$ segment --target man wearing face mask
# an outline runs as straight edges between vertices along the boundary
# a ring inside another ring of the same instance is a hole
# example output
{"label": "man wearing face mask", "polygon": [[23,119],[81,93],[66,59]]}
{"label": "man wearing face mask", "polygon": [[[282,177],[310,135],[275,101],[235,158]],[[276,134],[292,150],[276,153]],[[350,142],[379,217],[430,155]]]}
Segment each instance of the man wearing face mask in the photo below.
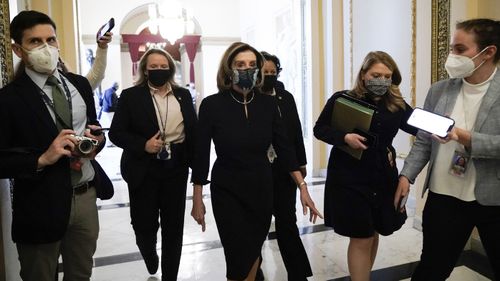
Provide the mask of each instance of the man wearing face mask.
{"label": "man wearing face mask", "polygon": [[[300,237],[296,222],[296,197],[297,191],[293,180],[286,168],[286,163],[283,163],[283,159],[277,155],[272,145],[268,151],[268,156],[273,168],[273,214],[275,218],[275,224],[278,244],[288,275],[288,280],[307,280],[307,277],[312,276],[312,272],[308,258]],[[277,57],[266,52],[261,52],[265,60],[262,70],[264,77],[264,82],[261,88],[262,93],[275,97],[280,115],[286,128],[286,134],[299,163],[301,173],[304,178],[306,177],[306,167],[307,161],[301,125],[295,102],[293,95],[284,89],[283,85],[278,83],[277,79],[281,71],[280,61]],[[264,280],[259,271],[257,280]]]}
{"label": "man wearing face mask", "polygon": [[[90,280],[99,228],[96,201],[96,197],[103,199],[109,198],[113,192],[111,183],[98,164],[92,159],[105,143],[104,135],[95,132],[100,128],[97,121],[92,91],[87,78],[70,73],[62,74],[57,69],[59,54],[55,23],[46,15],[35,11],[22,11],[11,21],[10,33],[14,42],[11,48],[23,63],[18,76],[0,91],[0,130],[2,134],[0,141],[0,177],[14,178],[12,237],[17,247],[21,269],[20,275],[23,280],[54,280],[59,256],[62,255],[65,280]],[[107,185],[107,190],[101,189],[103,180]]]}
{"label": "man wearing face mask", "polygon": [[[423,168],[428,164],[426,179],[424,183],[424,192],[429,190],[423,213],[423,247],[420,262],[412,276],[412,280],[447,280],[475,226],[478,230],[482,244],[489,259],[496,280],[500,280],[500,201],[500,192],[498,174],[500,163],[500,72],[497,65],[500,60],[500,21],[488,19],[472,19],[457,23],[450,45],[451,49],[445,66],[450,78],[436,83],[431,86],[424,104],[424,109],[448,116],[455,120],[455,125],[446,138],[440,138],[420,131],[402,169],[396,199],[408,193],[410,185]],[[456,159],[462,159],[460,169],[456,169]]]}
{"label": "man wearing face mask", "polygon": [[[404,100],[398,87],[402,79],[398,67],[390,55],[382,51],[371,52],[365,57],[352,90],[337,92],[328,100],[314,127],[314,134],[316,138],[333,146],[330,155],[325,186],[324,204],[325,225],[333,227],[336,233],[350,238],[347,256],[351,281],[364,281],[369,280],[372,267],[377,253],[379,234],[386,236],[401,228],[406,218],[406,211],[394,207],[393,200],[398,182],[398,171],[396,165],[396,154],[392,141],[400,129],[411,134],[416,134],[417,129],[406,124],[413,110]],[[341,131],[332,126],[332,119],[335,101],[342,94],[346,94],[375,106],[376,110],[368,132],[362,133]],[[345,144],[353,149],[364,150],[361,158],[357,159],[338,147]],[[371,136],[372,140],[368,143],[367,136]]]}
{"label": "man wearing face mask", "polygon": [[159,258],[157,252],[157,232],[161,224],[162,249],[161,262],[162,280],[176,280],[181,256],[188,171],[192,163],[194,147],[194,132],[197,119],[190,92],[186,89],[178,86],[174,80],[176,68],[173,58],[162,49],[153,49],[146,50],[139,63],[138,77],[135,86],[124,90],[121,94],[109,134],[110,140],[117,146],[123,148],[121,163],[121,173],[129,188],[131,222],[136,236],[136,242],[150,274],[156,274],[159,264]]}

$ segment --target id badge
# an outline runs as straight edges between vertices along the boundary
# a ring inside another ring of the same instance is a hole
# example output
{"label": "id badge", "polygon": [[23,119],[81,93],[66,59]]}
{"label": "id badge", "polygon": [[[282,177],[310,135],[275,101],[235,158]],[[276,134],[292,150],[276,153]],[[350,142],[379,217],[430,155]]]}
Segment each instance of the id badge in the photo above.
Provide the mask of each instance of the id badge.
{"label": "id badge", "polygon": [[162,160],[170,160],[171,158],[171,150],[170,143],[166,143],[160,150],[157,154],[157,159]]}
{"label": "id badge", "polygon": [[449,173],[454,176],[462,178],[464,178],[467,170],[470,159],[470,156],[465,152],[457,150],[456,149],[452,156],[451,163]]}

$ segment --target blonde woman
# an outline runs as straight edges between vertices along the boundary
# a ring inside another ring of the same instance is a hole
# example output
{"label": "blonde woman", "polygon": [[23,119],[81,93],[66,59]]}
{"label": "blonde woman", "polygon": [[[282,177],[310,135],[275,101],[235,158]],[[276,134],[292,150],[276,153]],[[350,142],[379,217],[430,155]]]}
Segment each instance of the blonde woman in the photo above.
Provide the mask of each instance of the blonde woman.
{"label": "blonde woman", "polygon": [[[377,253],[379,234],[389,235],[401,227],[406,218],[406,213],[395,209],[393,200],[398,182],[398,172],[395,162],[395,151],[392,145],[392,141],[400,129],[412,134],[416,134],[416,129],[405,124],[413,109],[403,99],[398,87],[401,82],[401,76],[398,68],[392,57],[383,51],[369,52],[364,60],[353,89],[336,93],[329,99],[317,121],[314,130],[315,138],[332,145],[328,166],[324,201],[325,225],[333,227],[336,233],[350,238],[348,250],[348,263],[352,281],[367,281]],[[333,110],[335,101],[342,93],[370,104],[376,108],[368,135],[336,130],[331,125]],[[339,149],[339,145],[347,145],[352,148],[364,151],[360,160]],[[368,144],[368,136],[372,139]]]}
{"label": "blonde woman", "polygon": [[174,82],[175,68],[174,59],[163,49],[149,49],[142,57],[139,64],[139,76],[135,86],[124,90],[120,97],[109,134],[111,141],[117,146],[123,148],[121,163],[121,174],[128,185],[130,202],[131,223],[135,232],[137,245],[144,259],[149,274],[155,274],[159,265],[159,258],[157,254],[157,232],[161,224],[162,250],[161,264],[162,280],[176,280],[181,256],[188,170],[192,162],[194,143],[194,131],[197,120],[190,93],[187,89],[180,87]]}

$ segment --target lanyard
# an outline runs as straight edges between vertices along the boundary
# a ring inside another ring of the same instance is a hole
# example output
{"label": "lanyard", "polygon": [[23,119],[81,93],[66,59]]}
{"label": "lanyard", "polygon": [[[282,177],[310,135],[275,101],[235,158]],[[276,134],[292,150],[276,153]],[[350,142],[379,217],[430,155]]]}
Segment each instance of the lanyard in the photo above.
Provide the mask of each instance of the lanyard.
{"label": "lanyard", "polygon": [[151,95],[151,96],[155,105],[155,109],[160,119],[161,124],[160,128],[161,136],[161,140],[164,141],[165,141],[166,137],[166,130],[168,115],[168,102],[169,94],[167,94],[166,99],[166,105],[165,120],[163,120],[163,119],[158,102],[157,101],[154,94]]}
{"label": "lanyard", "polygon": [[57,119],[65,129],[72,129],[72,122],[73,118],[72,113],[72,101],[71,94],[68,87],[66,82],[63,78],[63,75],[60,75],[66,97],[66,99],[68,103],[70,115],[70,121],[71,126],[68,126],[56,111],[55,106],[53,102],[48,96],[41,88],[37,86],[39,88],[42,98],[46,104],[52,111]]}

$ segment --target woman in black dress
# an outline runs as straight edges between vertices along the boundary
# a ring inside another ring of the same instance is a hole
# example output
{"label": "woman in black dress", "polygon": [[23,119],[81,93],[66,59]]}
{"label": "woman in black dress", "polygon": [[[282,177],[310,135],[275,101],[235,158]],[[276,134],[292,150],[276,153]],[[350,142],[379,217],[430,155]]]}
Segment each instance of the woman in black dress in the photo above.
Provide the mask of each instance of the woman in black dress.
{"label": "woman in black dress", "polygon": [[263,65],[263,59],[259,52],[247,44],[238,42],[232,44],[226,51],[222,59],[217,76],[217,82],[219,93],[205,98],[200,107],[196,151],[196,158],[192,178],[194,189],[192,217],[205,229],[205,208],[202,198],[202,185],[209,183],[207,179],[209,170],[210,144],[213,139],[217,157],[212,169],[211,180],[211,197],[214,215],[225,254],[228,280],[254,280],[260,259],[260,252],[269,229],[272,215],[273,195],[272,169],[267,156],[267,150],[272,143],[279,156],[287,159],[288,169],[301,192],[301,199],[305,215],[309,207],[310,219],[313,223],[320,214],[316,209],[309,195],[306,184],[299,170],[296,158],[286,137],[275,99],[259,93],[254,87],[261,84],[262,78],[260,71]]}
{"label": "woman in black dress", "polygon": [[[388,235],[400,228],[406,219],[406,213],[395,209],[393,201],[398,182],[398,171],[396,165],[395,151],[392,142],[399,129],[412,134],[416,134],[416,129],[406,124],[413,109],[405,102],[399,90],[401,75],[395,62],[387,53],[379,51],[368,53],[359,72],[353,90],[336,93],[329,99],[318,119],[314,128],[315,137],[333,146],[329,159],[324,199],[325,225],[333,227],[334,231],[341,235],[350,237],[348,252],[348,263],[352,281],[368,280],[377,252],[379,234]],[[370,132],[375,137],[371,146],[366,145],[367,137],[355,133],[336,130],[331,126],[332,116],[335,100],[344,93],[374,105],[377,109],[371,123]],[[364,150],[360,161],[338,147],[346,144],[351,148]]]}
{"label": "woman in black dress", "polygon": [[[268,156],[272,162],[273,174],[274,203],[273,208],[273,214],[275,218],[275,224],[277,240],[280,250],[288,275],[288,281],[302,281],[307,280],[307,277],[312,276],[312,272],[305,248],[302,243],[296,223],[296,186],[287,169],[287,164],[283,162],[284,159],[275,154],[274,148],[270,147]],[[285,90],[282,84],[276,80],[281,71],[280,61],[277,57],[266,52],[261,52],[265,60],[264,66],[262,70],[264,75],[264,82],[261,90],[265,94],[275,97],[278,107],[280,115],[286,128],[286,133],[298,162],[302,176],[305,178],[307,173],[306,168],[307,161],[301,125],[295,101],[292,94]]]}

